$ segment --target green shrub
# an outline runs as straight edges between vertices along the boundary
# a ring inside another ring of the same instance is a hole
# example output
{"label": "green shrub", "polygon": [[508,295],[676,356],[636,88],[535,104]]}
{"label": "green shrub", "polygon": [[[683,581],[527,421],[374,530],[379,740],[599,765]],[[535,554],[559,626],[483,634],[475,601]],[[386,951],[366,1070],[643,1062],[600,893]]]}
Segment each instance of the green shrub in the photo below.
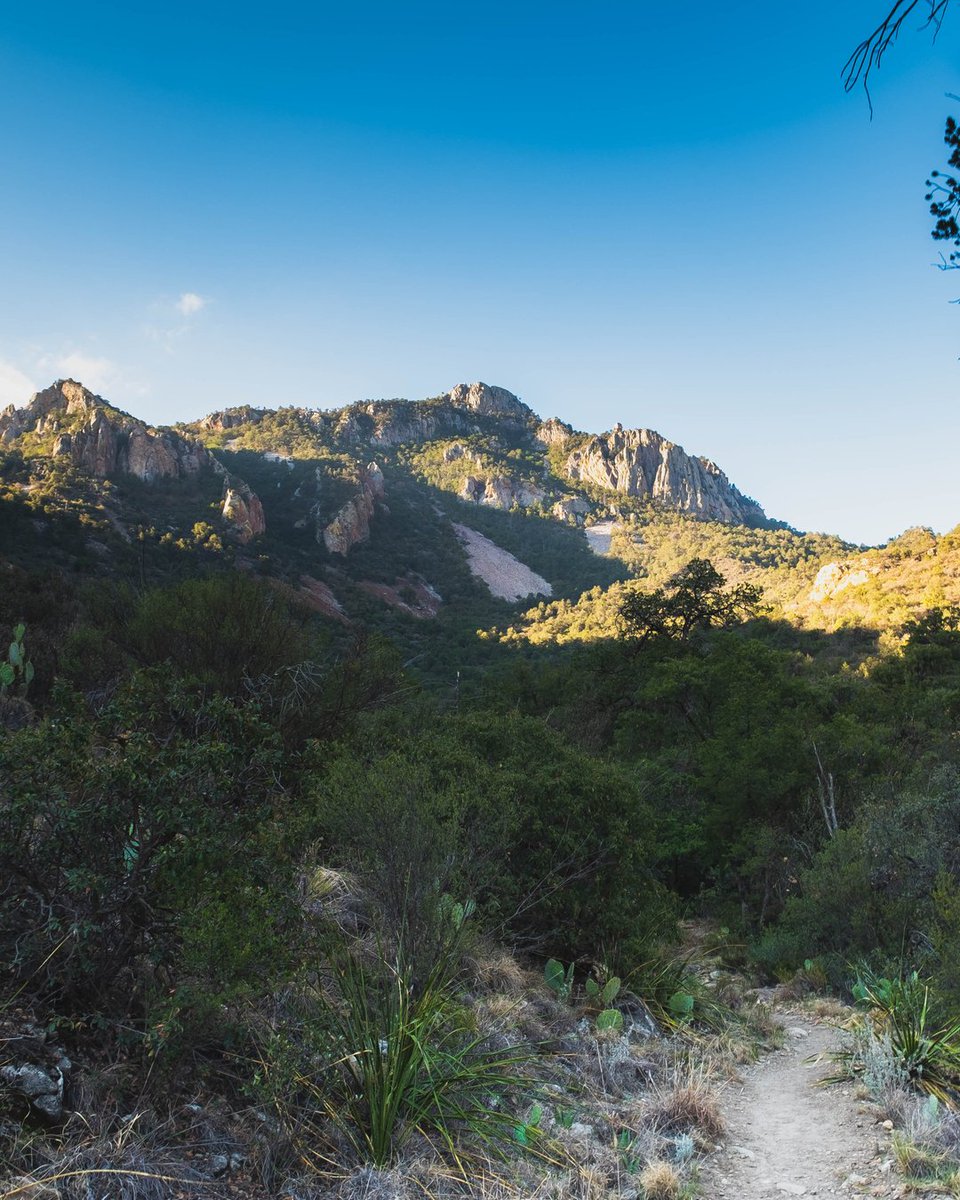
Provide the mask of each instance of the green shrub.
{"label": "green shrub", "polygon": [[159,670],[136,675],[94,719],[71,694],[61,693],[55,717],[0,740],[0,959],[7,982],[14,988],[26,982],[61,1012],[93,1011],[141,1023],[154,995],[189,984],[195,993],[242,989],[245,981],[262,979],[283,956],[285,913],[280,899],[290,889],[292,869],[282,849],[282,796],[276,785],[280,754],[276,733],[260,719],[254,704],[238,705],[222,697],[207,699]]}
{"label": "green shrub", "polygon": [[488,713],[438,716],[425,709],[416,721],[389,716],[365,720],[357,737],[343,743],[332,756],[317,753],[310,767],[315,783],[305,836],[325,838],[330,858],[368,871],[394,922],[420,922],[442,892],[473,898],[487,925],[521,944],[566,958],[595,957],[602,948],[608,961],[635,957],[654,931],[660,937],[664,891],[655,878],[655,821],[630,772],[578,750],[537,719]]}
{"label": "green shrub", "polygon": [[505,1102],[519,1091],[521,1069],[532,1058],[529,1047],[490,1050],[471,1028],[466,1012],[457,1001],[454,982],[460,947],[454,944],[435,963],[427,978],[418,978],[401,945],[394,957],[363,958],[359,949],[342,946],[331,956],[322,980],[287,1001],[262,1043],[259,1080],[303,1161],[322,1172],[330,1166],[330,1147],[335,1138],[348,1145],[359,1162],[388,1166],[414,1133],[430,1137],[463,1170],[472,1145],[496,1150],[516,1140],[517,1110]]}

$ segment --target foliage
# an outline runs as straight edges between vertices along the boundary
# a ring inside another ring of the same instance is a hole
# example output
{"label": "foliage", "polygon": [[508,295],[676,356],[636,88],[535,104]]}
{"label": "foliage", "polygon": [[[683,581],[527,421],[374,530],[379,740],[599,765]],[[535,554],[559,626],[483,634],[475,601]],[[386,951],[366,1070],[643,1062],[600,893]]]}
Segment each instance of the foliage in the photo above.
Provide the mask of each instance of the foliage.
{"label": "foliage", "polygon": [[561,1002],[568,1003],[572,1001],[575,963],[571,962],[566,969],[558,960],[550,958],[544,966],[544,980],[547,985],[557,996]]}
{"label": "foliage", "polygon": [[724,591],[726,580],[708,559],[693,559],[670,580],[666,588],[647,593],[632,592],[626,596],[620,607],[620,616],[627,636],[638,640],[641,645],[651,639],[664,638],[684,641],[696,631],[717,627],[725,628],[756,615],[759,611],[762,593],[756,585],[743,583]]}
{"label": "foliage", "polygon": [[536,718],[486,712],[420,716],[414,711],[364,720],[359,733],[314,767],[312,810],[306,814],[308,837],[326,837],[353,866],[376,871],[377,887],[392,919],[426,931],[439,892],[475,898],[479,914],[493,927],[521,944],[568,957],[592,954],[600,944],[621,955],[632,942],[641,947],[662,910],[662,889],[655,877],[656,841],[654,817],[630,772],[578,750]]}
{"label": "foliage", "polygon": [[[905,1082],[952,1108],[957,1102],[960,1083],[960,1016],[939,1023],[933,1019],[929,984],[914,971],[892,978],[882,978],[866,970],[854,984],[855,999],[868,1010],[862,1025],[868,1029],[867,1040],[879,1038]],[[844,1065],[846,1074],[854,1074],[864,1068],[855,1048],[840,1052],[840,1060]]]}
{"label": "foliage", "polygon": [[143,1020],[156,995],[186,987],[196,995],[235,995],[281,966],[293,944],[280,937],[289,917],[283,901],[288,873],[276,824],[278,739],[251,705],[238,706],[223,698],[204,699],[158,670],[135,676],[92,721],[72,695],[61,694],[56,718],[0,739],[0,819],[6,833],[0,845],[0,937],[8,984],[29,981],[64,1012],[91,1011]]}
{"label": "foliage", "polygon": [[20,694],[25,696],[34,677],[35,672],[33,662],[27,656],[24,646],[25,624],[21,622],[14,627],[13,639],[8,648],[6,660],[0,660],[0,696],[12,688]]}
{"label": "foliage", "polygon": [[[956,218],[960,212],[960,184],[954,174],[943,175],[939,170],[933,170],[926,184],[930,189],[925,199],[930,203],[930,213],[936,219],[932,234],[934,240],[952,242],[954,246],[960,246],[960,227]],[[952,116],[947,116],[944,140],[951,152],[948,165],[951,170],[960,170],[960,126]],[[947,262],[954,265],[960,257],[960,251],[954,250],[949,253]]]}
{"label": "foliage", "polygon": [[538,1122],[530,1118],[520,1125],[506,1099],[518,1093],[522,1068],[531,1060],[531,1048],[519,1046],[491,1050],[471,1028],[453,988],[457,960],[455,943],[424,978],[419,977],[400,945],[393,959],[379,954],[372,962],[342,947],[331,956],[327,977],[291,1002],[276,1021],[261,1051],[262,1082],[304,1161],[321,1170],[331,1167],[329,1126],[347,1143],[358,1161],[385,1168],[416,1132],[437,1142],[465,1173],[472,1143],[495,1149],[516,1140],[529,1145]]}

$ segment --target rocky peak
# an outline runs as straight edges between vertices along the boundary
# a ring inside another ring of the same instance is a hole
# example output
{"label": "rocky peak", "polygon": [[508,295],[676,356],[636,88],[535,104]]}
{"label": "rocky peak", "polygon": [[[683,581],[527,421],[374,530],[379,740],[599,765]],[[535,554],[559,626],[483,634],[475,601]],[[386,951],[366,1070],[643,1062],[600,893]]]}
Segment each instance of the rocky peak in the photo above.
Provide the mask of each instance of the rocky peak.
{"label": "rocky peak", "polygon": [[731,523],[753,523],[764,520],[764,512],[757,503],[742,495],[715,464],[706,459],[687,455],[682,448],[649,429],[624,430],[619,424],[613,431],[594,437],[569,455],[564,466],[565,474],[572,480],[589,483],[630,496],[656,500],[701,518]]}
{"label": "rocky peak", "polygon": [[209,464],[209,455],[201,444],[167,430],[158,430],[115,408],[74,380],[58,380],[50,387],[34,395],[24,409],[7,411],[0,416],[0,441],[11,445],[28,433],[53,438],[50,452],[55,456],[67,456],[78,466],[99,478],[116,474],[129,474],[146,481],[193,474]]}
{"label": "rocky peak", "polygon": [[479,416],[508,418],[525,423],[528,419],[536,417],[533,411],[516,396],[504,388],[488,385],[482,382],[469,384],[463,383],[457,385],[441,398],[456,408],[464,409]]}

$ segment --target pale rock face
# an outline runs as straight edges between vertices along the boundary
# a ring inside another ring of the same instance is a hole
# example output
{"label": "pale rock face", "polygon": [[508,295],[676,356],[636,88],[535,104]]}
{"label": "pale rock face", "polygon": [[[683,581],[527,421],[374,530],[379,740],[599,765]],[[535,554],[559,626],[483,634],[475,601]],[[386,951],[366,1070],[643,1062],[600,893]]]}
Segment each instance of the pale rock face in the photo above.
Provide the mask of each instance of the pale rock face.
{"label": "pale rock face", "polygon": [[509,510],[515,506],[525,508],[541,503],[547,494],[535,485],[529,485],[501,476],[487,478],[470,475],[466,477],[461,487],[459,494],[462,499],[475,504],[505,510]]}
{"label": "pale rock face", "polygon": [[592,511],[592,506],[589,501],[581,497],[565,497],[554,504],[551,509],[552,515],[557,519],[563,521],[573,520],[577,525],[583,525],[585,516]]}
{"label": "pale rock face", "polygon": [[818,571],[809,595],[810,602],[819,603],[831,599],[851,587],[856,587],[868,582],[878,569],[871,570],[863,564],[832,562],[824,566]]}
{"label": "pale rock face", "polygon": [[222,518],[233,526],[236,538],[243,544],[247,544],[256,536],[265,532],[266,524],[262,504],[259,498],[246,483],[233,477],[225,489],[222,511]]}
{"label": "pale rock face", "polygon": [[545,446],[564,443],[573,433],[572,426],[556,418],[552,418],[540,424],[535,433],[535,437]]}
{"label": "pale rock face", "polygon": [[591,439],[584,447],[569,455],[564,471],[573,480],[587,482],[631,496],[658,500],[696,516],[728,523],[741,523],[764,518],[761,507],[740,493],[717,466],[708,460],[687,455],[683,450],[654,431],[645,429],[625,430],[618,426],[611,432]]}
{"label": "pale rock face", "polygon": [[382,499],[384,494],[384,477],[377,462],[372,462],[359,470],[359,491],[343,505],[335,517],[322,531],[322,538],[328,552],[346,555],[353,546],[368,539],[370,532],[370,523],[374,514],[376,503]]}
{"label": "pale rock face", "polygon": [[443,398],[454,407],[463,408],[480,416],[506,417],[525,421],[534,415],[531,409],[520,401],[518,397],[506,389],[479,382],[471,384],[459,384],[446,394]]}

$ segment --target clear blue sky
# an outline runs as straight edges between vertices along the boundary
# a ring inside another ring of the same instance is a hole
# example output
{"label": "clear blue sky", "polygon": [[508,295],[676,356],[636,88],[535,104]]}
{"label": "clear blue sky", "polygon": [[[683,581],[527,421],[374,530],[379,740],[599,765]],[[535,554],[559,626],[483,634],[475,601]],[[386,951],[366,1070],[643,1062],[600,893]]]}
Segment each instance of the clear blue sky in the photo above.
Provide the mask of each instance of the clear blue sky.
{"label": "clear blue sky", "polygon": [[0,402],[24,403],[32,389],[71,374],[125,408],[158,423],[191,418],[231,403],[337,405],[373,396],[420,398],[476,378],[511,388],[539,412],[597,432],[614,424],[645,425],[716,461],[774,517],[873,543],[920,522],[944,530],[960,522],[960,306],[960,274],[938,274],[923,194],[928,170],[944,162],[943,121],[960,86],[960,5],[933,46],[929,34],[904,34],[873,83],[874,121],[861,94],[844,95],[839,72],[847,53],[883,14],[889,0],[811,0],[809,4],[604,2],[271,4],[34,2],[5,8],[0,37]]}

